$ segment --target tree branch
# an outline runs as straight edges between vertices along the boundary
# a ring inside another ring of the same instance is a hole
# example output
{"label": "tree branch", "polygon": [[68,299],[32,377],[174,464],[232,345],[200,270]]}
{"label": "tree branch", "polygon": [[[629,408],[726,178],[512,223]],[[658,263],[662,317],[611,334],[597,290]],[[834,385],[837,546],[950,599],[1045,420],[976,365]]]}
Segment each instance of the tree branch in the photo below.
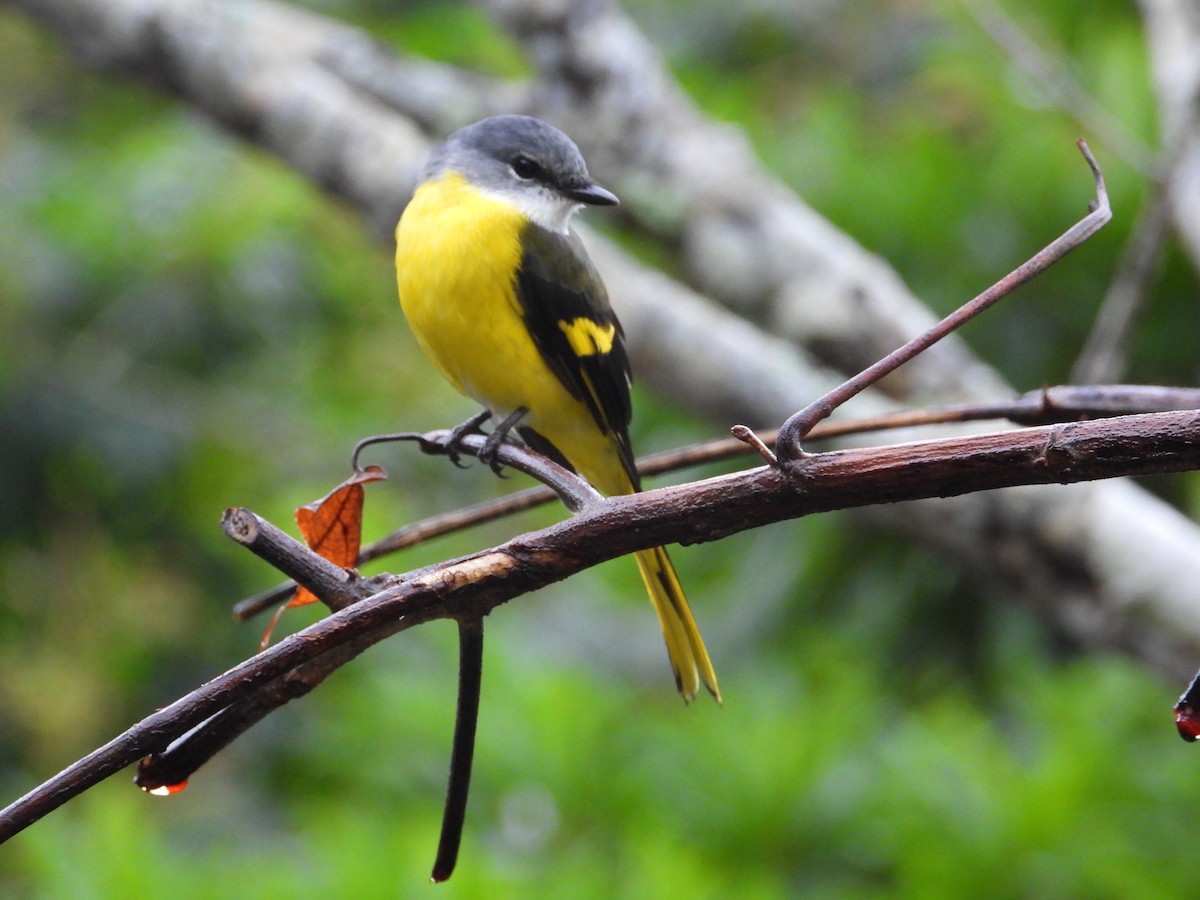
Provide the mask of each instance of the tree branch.
{"label": "tree branch", "polygon": [[[1002,419],[1023,425],[1036,425],[1124,415],[1200,408],[1200,389],[1134,385],[1071,385],[1043,388],[1006,401],[961,404],[925,410],[900,410],[864,419],[818,423],[807,437],[813,443],[849,436],[898,429]],[[359,566],[436,538],[523,512],[555,500],[555,491],[544,484],[407,524],[363,548],[358,559]],[[643,479],[696,466],[725,461],[747,454],[752,449],[743,437],[717,438],[638,459],[638,469]],[[283,602],[295,590],[295,581],[289,581],[238,602],[233,609],[234,618],[243,622]],[[765,443],[774,443],[779,429],[767,429],[760,436]]]}
{"label": "tree branch", "polygon": [[1061,259],[1084,242],[1111,220],[1112,213],[1102,173],[1085,142],[1081,139],[1077,143],[1094,176],[1096,199],[1089,206],[1089,213],[1039,252],[986,290],[925,331],[863,370],[788,419],[781,428],[777,441],[777,455],[785,463],[802,458],[801,442],[817,423],[843,404],[934,345]]}
{"label": "tree branch", "polygon": [[[939,498],[1015,485],[1072,483],[1102,478],[1200,469],[1200,410],[1136,415],[868,449],[839,450],[810,456],[798,486],[775,468],[765,467],[592,503],[567,521],[517,537],[499,546],[402,576],[376,576],[386,587],[280,642],[157,712],[0,812],[0,843],[76,795],[142,757],[165,751],[171,742],[222,710],[247,701],[265,686],[327,658],[339,664],[386,637],[434,618],[472,619],[483,616],[502,603],[607,560],[667,542],[702,543],[775,522],[819,512],[923,498]],[[1188,642],[1200,642],[1200,618],[1158,621]],[[1148,605],[1128,612],[1139,617],[1162,617],[1162,609]],[[303,557],[315,554],[296,543],[288,554]]]}

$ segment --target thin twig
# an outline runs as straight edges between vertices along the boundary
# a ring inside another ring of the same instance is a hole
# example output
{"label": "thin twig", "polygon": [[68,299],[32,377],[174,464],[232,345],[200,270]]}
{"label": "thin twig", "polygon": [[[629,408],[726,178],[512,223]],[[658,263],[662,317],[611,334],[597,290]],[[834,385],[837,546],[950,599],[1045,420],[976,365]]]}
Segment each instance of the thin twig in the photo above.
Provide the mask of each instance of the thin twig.
{"label": "thin twig", "polygon": [[[551,488],[570,511],[576,512],[594,501],[602,499],[602,495],[576,473],[526,446],[505,440],[495,448],[495,464],[501,464],[525,473]],[[368,446],[388,442],[414,442],[427,454],[453,457],[463,451],[478,457],[481,452],[490,451],[487,435],[476,433],[456,434],[457,429],[432,431],[427,433],[405,432],[364,438],[357,443],[352,455],[353,465],[357,468],[361,451]]]}
{"label": "thin twig", "polygon": [[765,441],[746,425],[733,425],[730,430],[733,438],[753,448],[768,465],[774,466],[778,465],[778,460]]}
{"label": "thin twig", "polygon": [[442,882],[448,879],[455,868],[465,820],[472,766],[481,691],[484,629],[482,616],[459,620],[459,676],[457,708],[449,774],[440,839],[431,876],[433,882]]}
{"label": "thin twig", "polygon": [[833,410],[915,357],[1049,267],[1089,238],[1111,219],[1111,211],[1103,176],[1085,141],[1080,139],[1077,144],[1093,174],[1097,199],[1089,205],[1090,212],[1058,238],[1012,272],[928,330],[845,382],[788,419],[781,428],[776,443],[776,455],[785,464],[805,458],[801,444],[816,423],[830,415]]}

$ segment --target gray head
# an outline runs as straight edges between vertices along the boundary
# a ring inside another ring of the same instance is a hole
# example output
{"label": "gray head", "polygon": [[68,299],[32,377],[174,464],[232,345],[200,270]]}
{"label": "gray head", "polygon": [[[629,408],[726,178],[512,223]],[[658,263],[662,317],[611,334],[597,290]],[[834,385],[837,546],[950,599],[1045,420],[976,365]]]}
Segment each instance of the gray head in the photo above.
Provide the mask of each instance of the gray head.
{"label": "gray head", "polygon": [[473,185],[519,207],[534,222],[553,231],[566,232],[571,215],[583,205],[615,205],[618,197],[592,181],[579,149],[564,133],[543,121],[529,116],[506,115],[485,119],[454,132],[433,152],[422,173],[422,181],[433,179],[451,171],[459,172]]}

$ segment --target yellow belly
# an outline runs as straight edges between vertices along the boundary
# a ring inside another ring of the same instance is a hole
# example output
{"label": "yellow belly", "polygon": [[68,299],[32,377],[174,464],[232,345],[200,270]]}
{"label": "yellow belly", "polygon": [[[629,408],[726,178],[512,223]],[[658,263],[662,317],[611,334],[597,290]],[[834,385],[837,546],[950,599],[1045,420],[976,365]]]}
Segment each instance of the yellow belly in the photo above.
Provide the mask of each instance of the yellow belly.
{"label": "yellow belly", "polygon": [[525,422],[549,439],[588,480],[605,493],[624,493],[630,490],[609,436],[603,434],[584,405],[571,395],[545,363],[525,326],[515,291],[515,276],[521,257],[520,239],[525,220],[522,213],[506,203],[482,195],[454,173],[419,187],[396,228],[396,267],[401,305],[420,346],[454,388],[503,418],[522,406],[530,410]]}

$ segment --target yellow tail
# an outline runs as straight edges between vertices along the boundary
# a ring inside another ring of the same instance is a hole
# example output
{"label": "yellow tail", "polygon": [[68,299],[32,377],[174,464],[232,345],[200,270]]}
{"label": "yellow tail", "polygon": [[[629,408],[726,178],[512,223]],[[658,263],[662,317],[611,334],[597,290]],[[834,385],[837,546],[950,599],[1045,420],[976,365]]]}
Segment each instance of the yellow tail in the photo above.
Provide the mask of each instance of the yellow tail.
{"label": "yellow tail", "polygon": [[665,642],[678,689],[686,702],[695,697],[701,683],[720,704],[721,697],[715,672],[673,566],[664,548],[659,547],[636,553],[636,560],[661,624]]}

